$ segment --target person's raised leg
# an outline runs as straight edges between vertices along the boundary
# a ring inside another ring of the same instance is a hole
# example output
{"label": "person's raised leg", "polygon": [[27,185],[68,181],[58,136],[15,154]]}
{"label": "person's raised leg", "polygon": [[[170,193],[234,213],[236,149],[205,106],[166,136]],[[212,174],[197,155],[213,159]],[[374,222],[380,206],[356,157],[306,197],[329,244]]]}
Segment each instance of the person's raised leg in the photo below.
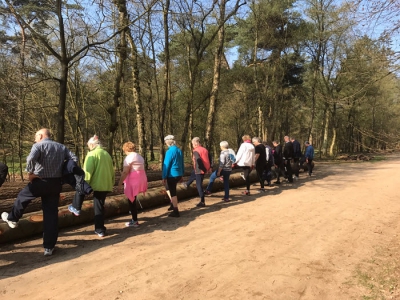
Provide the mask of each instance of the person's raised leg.
{"label": "person's raised leg", "polygon": [[210,194],[212,191],[213,184],[216,178],[217,178],[217,174],[218,170],[215,171],[211,173],[213,174],[211,174],[209,179],[209,183],[205,191],[206,194]]}
{"label": "person's raised leg", "polygon": [[6,220],[16,223],[22,218],[24,211],[31,201],[32,201],[41,195],[39,192],[46,189],[46,185],[40,178],[36,178],[26,186],[19,192],[11,210],[10,213],[2,213],[2,220],[7,214]]}

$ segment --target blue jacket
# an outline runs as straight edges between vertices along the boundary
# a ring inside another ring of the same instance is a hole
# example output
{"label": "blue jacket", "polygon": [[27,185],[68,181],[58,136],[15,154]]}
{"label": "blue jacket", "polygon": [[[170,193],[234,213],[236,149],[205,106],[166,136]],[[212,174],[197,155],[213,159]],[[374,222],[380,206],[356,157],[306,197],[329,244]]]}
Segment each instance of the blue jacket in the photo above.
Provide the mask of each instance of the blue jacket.
{"label": "blue jacket", "polygon": [[162,178],[165,179],[169,177],[176,177],[183,176],[184,174],[184,167],[183,156],[181,150],[175,145],[173,145],[169,147],[169,148],[166,152],[163,164]]}
{"label": "blue jacket", "polygon": [[307,147],[305,153],[305,157],[311,159],[315,158],[314,157],[314,148],[310,145],[308,146]]}

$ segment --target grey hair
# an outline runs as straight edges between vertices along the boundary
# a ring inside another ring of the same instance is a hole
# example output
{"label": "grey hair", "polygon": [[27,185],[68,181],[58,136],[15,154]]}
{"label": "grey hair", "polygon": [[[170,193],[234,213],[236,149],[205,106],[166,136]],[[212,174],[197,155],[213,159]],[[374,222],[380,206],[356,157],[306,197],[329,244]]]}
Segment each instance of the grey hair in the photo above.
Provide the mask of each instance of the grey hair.
{"label": "grey hair", "polygon": [[101,146],[101,143],[97,135],[95,135],[89,139],[88,144],[90,144],[96,146]]}
{"label": "grey hair", "polygon": [[172,135],[167,135],[164,139],[165,143],[169,146],[174,145],[176,144],[175,137]]}
{"label": "grey hair", "polygon": [[192,142],[196,142],[196,143],[200,144],[200,138],[198,137],[194,137],[192,140]]}
{"label": "grey hair", "polygon": [[176,145],[176,141],[174,140],[165,140],[166,145],[170,147],[170,146],[175,145]]}
{"label": "grey hair", "polygon": [[223,149],[228,149],[229,145],[227,141],[221,141],[220,143],[220,147],[225,148]]}
{"label": "grey hair", "polygon": [[254,137],[252,138],[252,142],[258,141],[256,142],[261,143],[261,139],[258,137]]}

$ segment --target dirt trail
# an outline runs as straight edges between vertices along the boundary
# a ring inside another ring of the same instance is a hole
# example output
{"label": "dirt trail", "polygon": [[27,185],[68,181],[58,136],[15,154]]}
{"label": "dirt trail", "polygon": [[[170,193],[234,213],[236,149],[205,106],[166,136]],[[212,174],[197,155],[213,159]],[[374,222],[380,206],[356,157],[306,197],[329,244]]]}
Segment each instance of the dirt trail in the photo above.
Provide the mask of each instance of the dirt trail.
{"label": "dirt trail", "polygon": [[181,203],[181,219],[166,218],[166,207],[147,211],[139,215],[140,229],[124,228],[124,222],[128,221],[128,216],[107,220],[108,236],[102,240],[93,233],[93,226],[80,227],[61,231],[57,247],[52,257],[43,257],[40,237],[15,244],[0,245],[0,299],[236,299],[360,299],[366,291],[358,284],[354,274],[358,265],[371,258],[379,247],[384,247],[396,239],[400,221],[400,203],[397,190],[400,176],[400,158],[391,158],[387,161],[367,163],[317,164],[316,176],[308,178],[302,173],[298,182],[269,188],[268,192],[247,197],[239,195],[242,189],[232,189],[233,202],[225,203],[221,201],[222,191],[206,199],[207,207],[200,209],[194,207],[199,199],[192,199]]}

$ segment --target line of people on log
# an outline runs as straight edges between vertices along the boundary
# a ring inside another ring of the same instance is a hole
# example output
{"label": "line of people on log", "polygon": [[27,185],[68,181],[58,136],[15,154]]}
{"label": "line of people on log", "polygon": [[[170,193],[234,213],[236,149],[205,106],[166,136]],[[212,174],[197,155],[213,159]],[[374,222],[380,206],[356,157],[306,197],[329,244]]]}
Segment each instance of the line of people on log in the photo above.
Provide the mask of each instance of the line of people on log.
{"label": "line of people on log", "polygon": [[[106,228],[104,224],[104,207],[107,194],[113,190],[115,176],[112,159],[108,152],[103,148],[97,134],[90,138],[87,144],[89,150],[82,169],[77,164],[77,157],[65,146],[50,139],[51,134],[48,128],[41,128],[35,135],[35,142],[27,158],[27,170],[29,182],[26,187],[19,192],[10,212],[3,212],[0,217],[11,228],[16,228],[28,204],[36,198],[41,197],[43,214],[43,238],[44,256],[52,256],[58,237],[58,205],[62,184],[69,183],[76,191],[72,204],[68,206],[68,210],[76,216],[80,216],[82,206],[85,196],[93,193],[94,219],[94,233],[103,238],[106,234]],[[229,180],[232,169],[239,168],[243,171],[241,175],[245,181],[246,189],[242,194],[250,196],[250,173],[255,168],[260,184],[259,192],[265,192],[265,181],[267,186],[272,186],[272,169],[274,165],[277,179],[276,184],[280,184],[280,176],[284,176],[289,182],[293,182],[293,178],[298,179],[298,167],[292,175],[291,160],[297,165],[306,162],[309,176],[312,174],[314,150],[309,142],[305,143],[306,149],[305,156],[301,155],[300,143],[286,136],[283,151],[278,141],[273,141],[274,149],[257,137],[251,138],[248,134],[242,137],[243,142],[240,146],[236,154],[226,141],[219,142],[221,151],[218,162],[218,166],[213,172],[207,149],[201,146],[200,138],[196,137],[192,139],[192,158],[193,170],[188,180],[183,183],[184,167],[184,160],[182,152],[177,146],[173,135],[167,135],[164,140],[167,147],[162,170],[162,180],[170,200],[169,217],[180,217],[177,195],[177,184],[181,183],[185,190],[195,180],[200,199],[196,207],[205,207],[205,195],[211,194],[213,185],[217,178],[223,181],[224,193],[222,200],[226,202],[230,201],[229,194]],[[147,192],[148,185],[143,156],[137,153],[135,143],[127,142],[121,147],[126,156],[123,162],[123,169],[116,189],[126,195],[132,219],[124,224],[128,227],[139,227],[136,202],[138,194]],[[5,164],[0,164],[0,186],[4,182],[8,169]],[[203,190],[203,181],[205,173],[211,173],[208,186]]]}

